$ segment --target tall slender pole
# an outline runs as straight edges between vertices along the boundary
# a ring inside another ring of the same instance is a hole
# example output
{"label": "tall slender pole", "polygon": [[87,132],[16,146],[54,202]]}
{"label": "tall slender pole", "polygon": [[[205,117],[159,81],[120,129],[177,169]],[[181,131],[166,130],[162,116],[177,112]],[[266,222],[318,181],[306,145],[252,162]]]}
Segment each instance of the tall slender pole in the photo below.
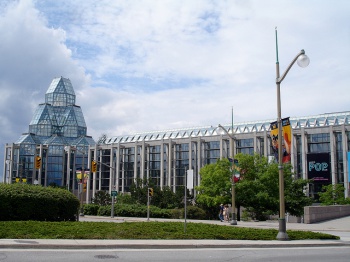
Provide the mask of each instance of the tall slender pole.
{"label": "tall slender pole", "polygon": [[187,216],[187,168],[185,168],[185,175],[184,173],[185,179],[185,185],[184,200],[184,221],[185,219],[184,224],[184,233],[186,233]]}
{"label": "tall slender pole", "polygon": [[277,32],[277,28],[275,29],[276,43],[276,75],[277,97],[277,112],[278,134],[278,159],[279,181],[279,198],[280,202],[279,223],[279,231],[277,237],[278,240],[288,240],[288,236],[286,232],[285,207],[284,190],[284,182],[283,161],[282,139],[283,139],[282,134],[282,127],[281,108],[280,85],[280,80],[279,82],[280,74],[279,64],[278,57],[278,49]]}
{"label": "tall slender pole", "polygon": [[237,225],[236,214],[235,195],[235,190],[234,171],[234,145],[233,132],[234,134],[233,127],[234,116],[233,112],[233,108],[232,106],[231,127],[232,135],[230,136],[231,144],[231,157],[233,162],[232,163],[232,173],[231,180],[232,178],[231,185],[232,203],[232,220],[230,224],[233,225]]}
{"label": "tall slender pole", "polygon": [[151,220],[150,219],[150,193],[149,195],[150,189],[148,185],[147,194],[147,221]]}

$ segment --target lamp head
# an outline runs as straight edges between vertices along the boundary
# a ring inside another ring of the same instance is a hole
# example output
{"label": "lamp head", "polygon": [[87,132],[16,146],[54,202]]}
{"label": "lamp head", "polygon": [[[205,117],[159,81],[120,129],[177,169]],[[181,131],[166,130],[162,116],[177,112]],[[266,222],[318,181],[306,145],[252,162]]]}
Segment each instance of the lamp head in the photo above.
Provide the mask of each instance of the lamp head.
{"label": "lamp head", "polygon": [[310,60],[307,55],[306,55],[304,50],[301,50],[301,54],[298,58],[297,60],[297,64],[301,67],[304,68],[308,66],[310,62]]}

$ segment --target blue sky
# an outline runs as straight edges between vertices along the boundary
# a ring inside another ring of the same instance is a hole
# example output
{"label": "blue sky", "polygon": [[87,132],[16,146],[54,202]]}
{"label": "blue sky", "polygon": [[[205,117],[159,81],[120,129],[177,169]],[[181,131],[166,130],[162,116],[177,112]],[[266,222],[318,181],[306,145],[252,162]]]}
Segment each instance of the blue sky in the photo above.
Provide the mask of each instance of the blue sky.
{"label": "blue sky", "polygon": [[305,50],[311,61],[309,67],[301,69],[295,64],[282,84],[282,117],[302,116],[349,110],[350,2],[346,0],[218,0],[214,1],[198,0],[136,0],[132,1],[92,0],[2,0],[0,4],[0,89],[0,159],[3,159],[3,145],[17,141],[21,134],[28,131],[28,126],[36,106],[44,101],[45,92],[54,77],[63,76],[71,79],[77,96],[77,105],[81,105],[88,128],[88,134],[97,140],[103,133],[110,136],[131,134],[146,131],[213,125],[230,123],[231,106],[234,108],[234,118],[236,122],[276,119],[276,103],[275,66],[276,59],[275,38],[275,27],[278,26],[279,61],[282,73],[301,48]]}

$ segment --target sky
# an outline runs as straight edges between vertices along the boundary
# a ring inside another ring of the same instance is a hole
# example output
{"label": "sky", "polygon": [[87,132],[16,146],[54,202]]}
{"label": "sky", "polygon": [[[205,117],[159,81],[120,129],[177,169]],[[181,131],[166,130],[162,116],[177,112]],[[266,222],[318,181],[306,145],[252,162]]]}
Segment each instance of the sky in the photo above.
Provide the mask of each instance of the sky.
{"label": "sky", "polygon": [[349,111],[350,60],[350,0],[140,0],[0,0],[0,177],[3,171],[4,148],[6,143],[13,143],[24,133],[28,132],[30,122],[37,105],[45,102],[45,94],[53,78],[62,76],[71,80],[76,94],[76,104],[82,107],[89,134],[97,141],[102,134],[109,136],[130,135],[135,133],[192,127],[231,124],[231,108],[234,112],[234,121],[238,123],[260,120],[277,119],[276,72],[276,26],[278,34],[278,55],[281,74],[302,48],[310,59],[310,65],[302,69],[295,64],[281,84],[282,117],[300,117],[335,112]]}

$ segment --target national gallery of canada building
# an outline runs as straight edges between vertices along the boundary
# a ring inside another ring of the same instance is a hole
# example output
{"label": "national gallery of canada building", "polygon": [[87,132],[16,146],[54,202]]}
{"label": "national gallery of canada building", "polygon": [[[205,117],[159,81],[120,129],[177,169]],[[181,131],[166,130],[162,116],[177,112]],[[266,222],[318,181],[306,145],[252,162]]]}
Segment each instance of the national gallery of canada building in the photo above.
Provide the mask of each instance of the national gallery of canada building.
{"label": "national gallery of canada building", "polygon": [[[88,133],[81,107],[75,104],[76,97],[70,80],[61,77],[53,79],[45,95],[45,102],[38,106],[30,123],[28,132],[23,134],[15,143],[5,145],[3,183],[22,182],[47,186],[53,184],[64,187],[78,195],[79,185],[84,185],[84,200],[89,203],[96,192],[101,190],[110,192],[115,190],[121,193],[129,192],[131,184],[138,178],[145,179],[152,179],[155,184],[161,188],[168,186],[174,191],[180,186],[185,185],[185,174],[187,169],[193,169],[194,186],[201,184],[199,170],[206,164],[214,163],[220,158],[227,158],[239,153],[250,154],[256,153],[270,158],[274,156],[270,126],[275,119],[251,122],[246,122],[217,126],[196,127],[140,133],[124,136],[101,137],[96,143]],[[314,179],[309,186],[307,194],[312,196],[321,190],[322,184],[344,184],[345,194],[349,198],[349,179],[350,111],[346,112],[328,113],[311,116],[290,118],[291,134],[291,142],[290,155],[296,178]]]}

